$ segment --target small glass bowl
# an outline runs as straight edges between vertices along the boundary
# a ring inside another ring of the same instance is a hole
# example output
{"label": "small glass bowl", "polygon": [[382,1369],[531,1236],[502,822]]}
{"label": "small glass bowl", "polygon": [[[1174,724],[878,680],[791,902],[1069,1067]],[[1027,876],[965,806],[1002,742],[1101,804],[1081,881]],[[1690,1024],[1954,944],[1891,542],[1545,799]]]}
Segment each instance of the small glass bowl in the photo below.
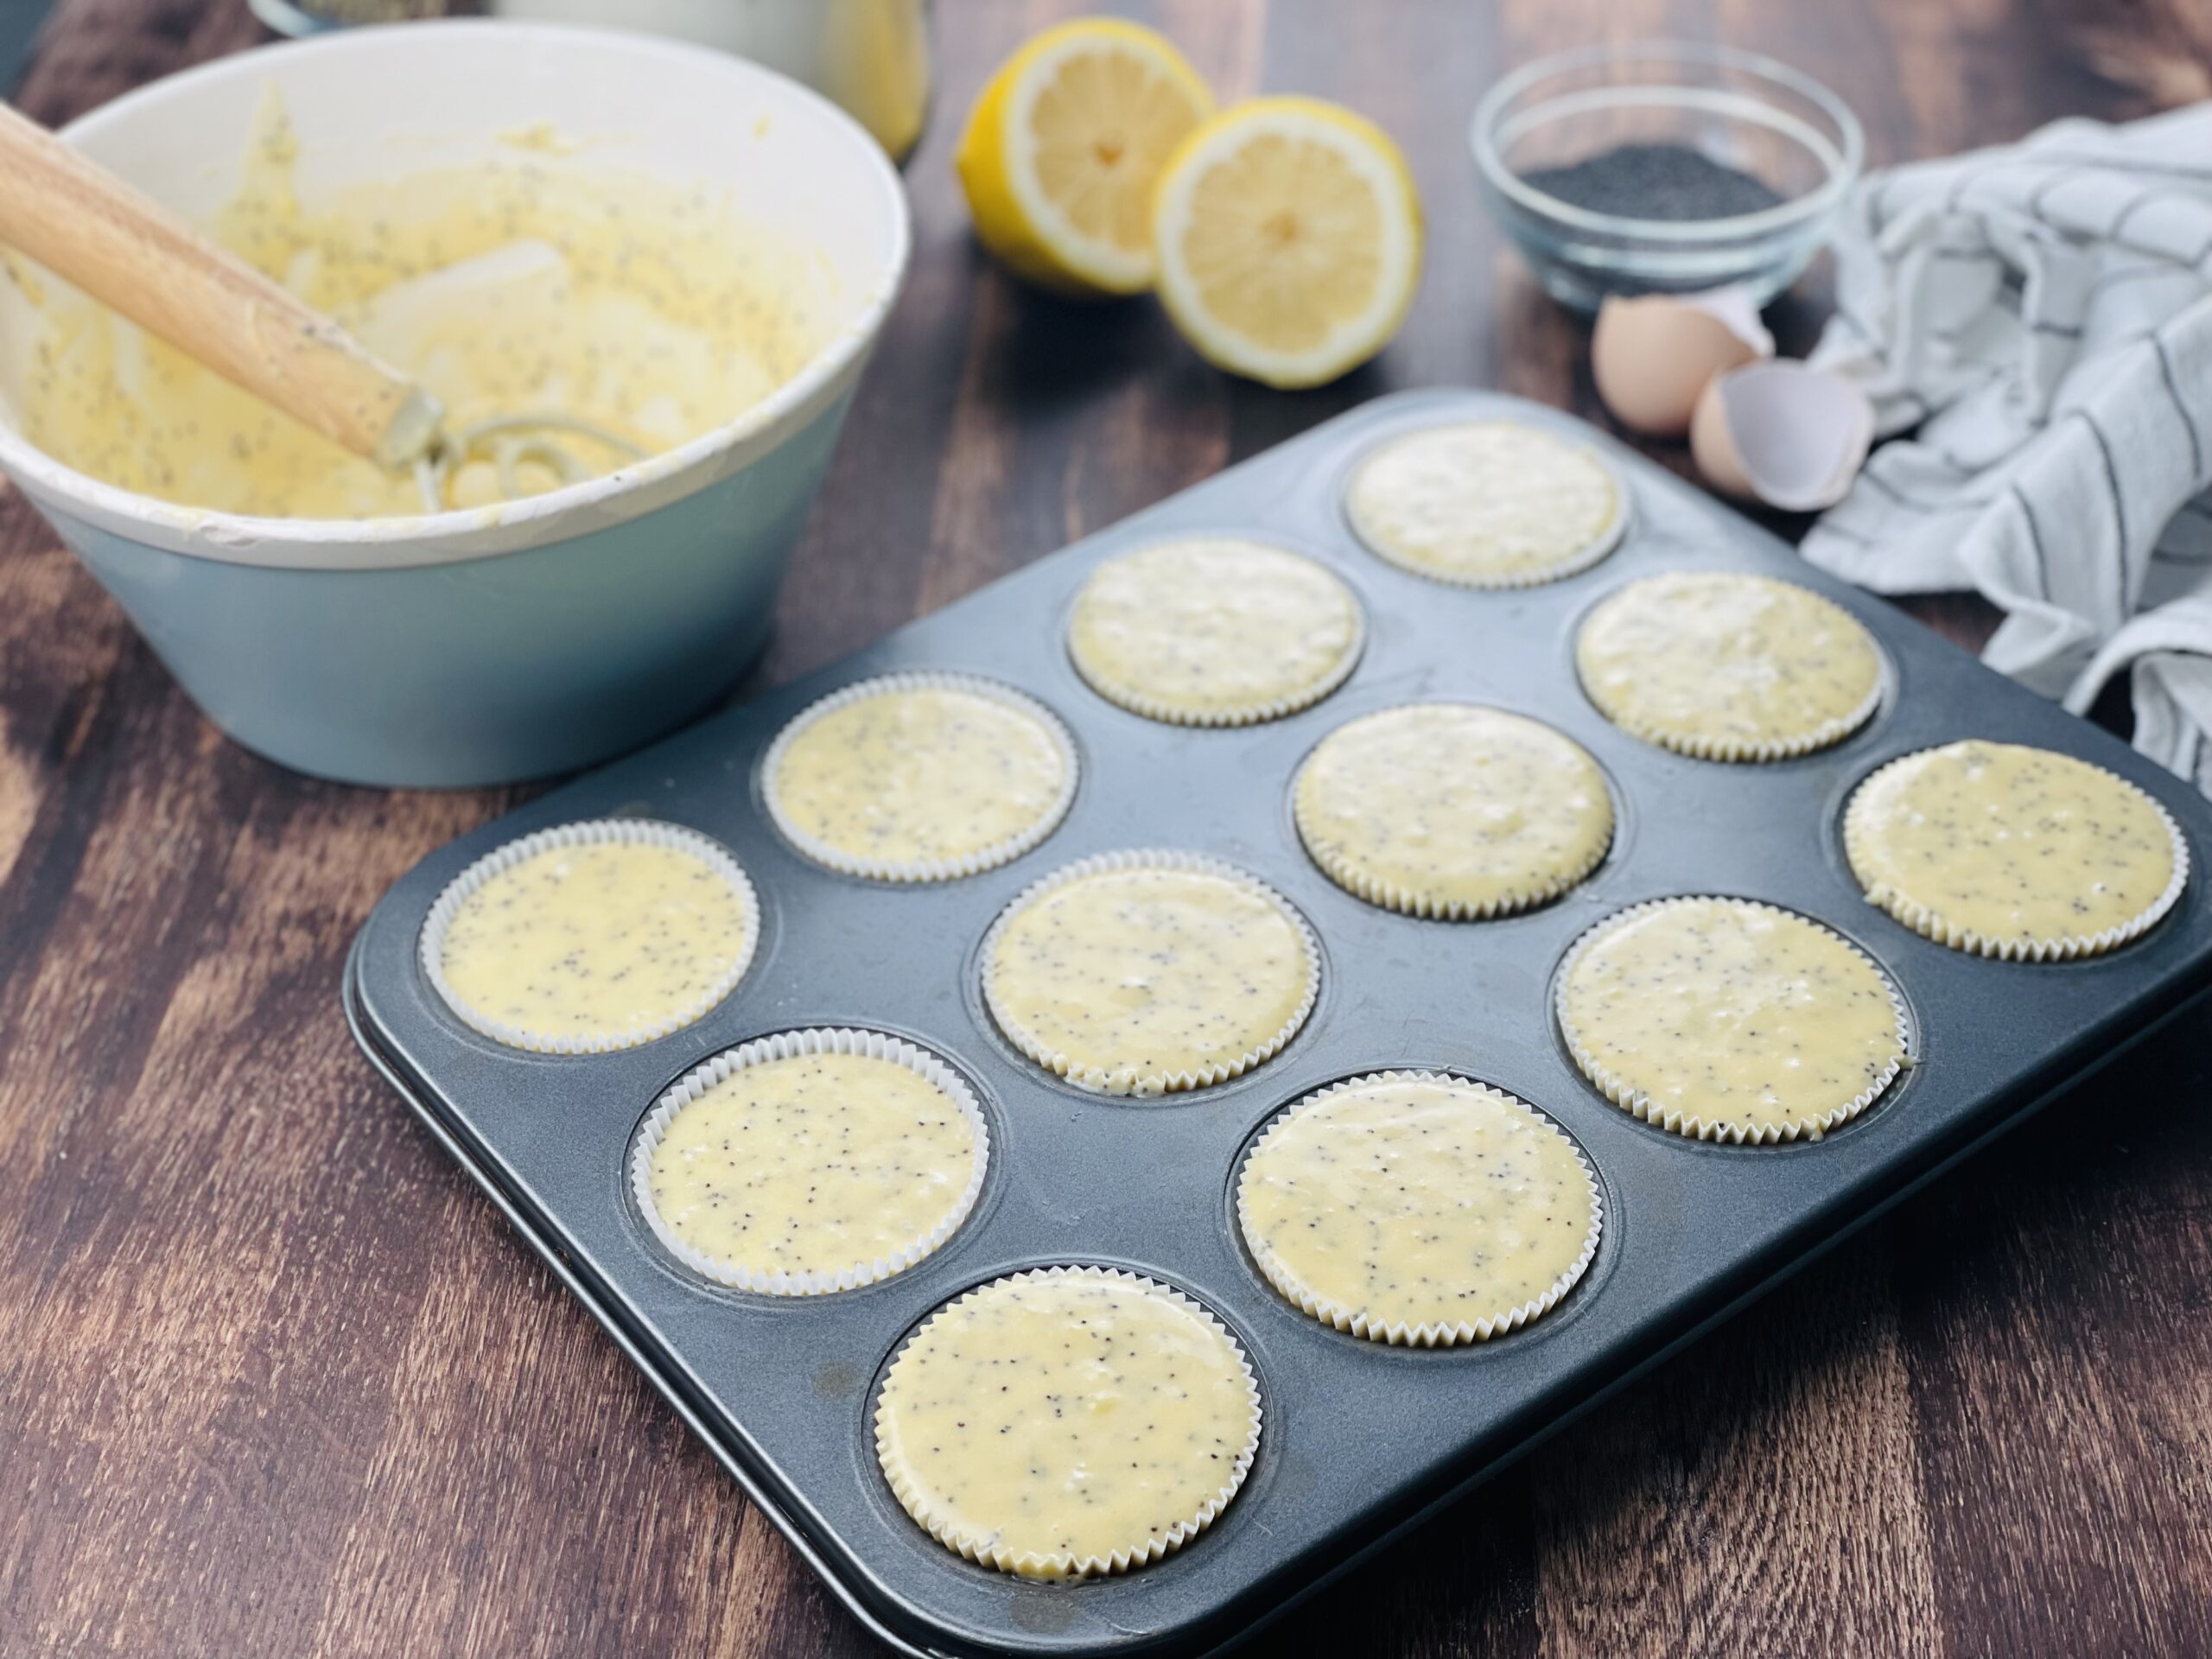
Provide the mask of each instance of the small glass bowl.
{"label": "small glass bowl", "polygon": [[[1574,49],[1534,61],[1502,79],[1484,96],[1473,117],[1470,140],[1488,205],[1549,293],[1567,307],[1589,313],[1609,294],[1696,290],[1742,283],[1761,305],[1794,280],[1823,242],[1863,160],[1863,130],[1847,105],[1818,81],[1773,60],[1713,45],[1657,41]],[[1528,182],[1529,173],[1576,163],[1626,143],[1682,145],[1764,182],[1782,200],[1758,211],[1708,219],[1638,218],[1580,208]]]}

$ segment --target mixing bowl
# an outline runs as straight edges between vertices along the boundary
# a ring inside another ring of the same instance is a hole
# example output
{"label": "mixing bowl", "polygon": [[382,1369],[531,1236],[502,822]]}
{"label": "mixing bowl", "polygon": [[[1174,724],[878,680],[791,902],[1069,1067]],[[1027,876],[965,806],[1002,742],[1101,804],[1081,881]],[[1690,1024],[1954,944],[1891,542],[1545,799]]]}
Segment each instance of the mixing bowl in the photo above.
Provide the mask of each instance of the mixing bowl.
{"label": "mixing bowl", "polygon": [[766,643],[779,588],[867,359],[905,273],[911,233],[903,190],[882,150],[849,116],[795,82],[727,54],[629,33],[507,22],[449,22],[349,32],[249,52],[152,84],[81,118],[62,135],[92,157],[191,219],[205,219],[236,192],[257,111],[273,86],[298,131],[301,196],[481,161],[518,134],[552,130],[572,142],[534,144],[545,167],[607,167],[728,193],[734,215],[814,255],[825,344],[774,394],[727,426],[607,476],[495,507],[373,520],[277,519],[194,510],[121,490],[63,466],[21,436],[28,296],[0,281],[0,467],[43,512],[207,715],[240,743],[285,765],[323,777],[376,785],[480,785],[569,771],[632,747],[693,716],[723,696]]}

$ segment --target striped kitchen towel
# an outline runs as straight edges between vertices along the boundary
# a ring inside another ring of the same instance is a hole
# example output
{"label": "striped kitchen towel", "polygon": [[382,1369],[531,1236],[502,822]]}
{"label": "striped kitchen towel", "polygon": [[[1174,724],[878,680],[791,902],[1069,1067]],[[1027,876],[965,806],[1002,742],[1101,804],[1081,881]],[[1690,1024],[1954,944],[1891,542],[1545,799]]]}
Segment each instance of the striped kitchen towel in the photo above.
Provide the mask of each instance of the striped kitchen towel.
{"label": "striped kitchen towel", "polygon": [[2132,668],[2136,746],[2212,794],[2212,104],[2123,125],[2063,120],[2012,146],[1872,174],[1853,194],[1837,240],[1837,310],[1813,360],[1853,377],[1875,401],[1878,433],[1910,433],[1878,449],[1848,496],[1808,533],[1804,556],[1845,578],[1885,594],[1975,588],[2007,613],[1984,654],[1990,664],[2082,712],[2113,674]]}

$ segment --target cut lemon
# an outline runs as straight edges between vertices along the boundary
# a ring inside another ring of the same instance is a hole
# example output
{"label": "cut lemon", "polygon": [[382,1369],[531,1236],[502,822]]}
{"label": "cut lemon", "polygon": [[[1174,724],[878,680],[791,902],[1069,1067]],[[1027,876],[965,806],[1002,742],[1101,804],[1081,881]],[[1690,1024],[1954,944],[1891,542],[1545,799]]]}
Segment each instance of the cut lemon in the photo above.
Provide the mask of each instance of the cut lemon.
{"label": "cut lemon", "polygon": [[1364,118],[1320,100],[1277,96],[1253,100],[1225,111],[1193,133],[1168,163],[1153,207],[1160,296],[1179,329],[1207,359],[1228,371],[1281,388],[1312,386],[1334,379],[1376,355],[1398,330],[1419,283],[1424,235],[1418,193],[1402,155],[1387,136]]}
{"label": "cut lemon", "polygon": [[1150,214],[1154,188],[1168,158],[1214,109],[1206,83],[1166,40],[1150,29],[1116,20],[1084,18],[1046,31],[1027,44],[997,72],[973,107],[955,160],[980,240],[1008,267],[1028,280],[1065,292],[1128,294],[1150,287],[1154,270]]}

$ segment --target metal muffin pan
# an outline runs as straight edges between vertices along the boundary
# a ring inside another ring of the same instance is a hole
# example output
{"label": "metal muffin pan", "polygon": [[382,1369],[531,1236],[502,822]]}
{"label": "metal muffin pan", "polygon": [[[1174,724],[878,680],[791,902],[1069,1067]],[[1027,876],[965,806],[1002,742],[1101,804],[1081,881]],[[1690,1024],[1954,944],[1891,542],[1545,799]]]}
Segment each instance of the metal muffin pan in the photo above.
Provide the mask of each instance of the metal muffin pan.
{"label": "metal muffin pan", "polygon": [[[1634,454],[1558,412],[1496,395],[1436,391],[1377,400],[1044,560],[824,671],[567,785],[425,859],[381,901],[355,944],[344,995],[370,1058],[840,1596],[881,1637],[911,1654],[1191,1654],[1227,1644],[1521,1452],[1926,1179],[2111,1058],[2212,983],[2212,913],[2203,878],[2212,809],[2183,783],[1882,604],[1801,563],[1783,543]],[[1030,1584],[957,1559],[905,1516],[874,1463],[870,1417],[884,1366],[912,1328],[949,1298],[1014,1269],[1063,1262],[1128,1266],[1202,1300],[1244,1344],[1262,1385],[1266,1425],[1251,1477],[1221,1519],[1172,1559],[1128,1576],[1069,1585]],[[1392,1349],[1324,1327],[1277,1295],[1248,1258],[1232,1222],[1231,1183],[1252,1137],[1284,1107],[1329,1082],[1389,1067],[1447,1068],[1522,1096],[1573,1135],[1599,1174],[1607,1224],[1595,1262],[1556,1309],[1519,1332],[1450,1351]],[[727,1291],[686,1273],[655,1243],[625,1190],[630,1138],[662,1089],[702,1058],[766,1033],[813,1025],[868,1025],[931,1048],[971,1080],[991,1128],[994,1161],[974,1213],[946,1246],[902,1275],[833,1297],[779,1300]],[[1822,920],[1866,949],[1903,989],[1921,1062],[1859,1119],[1817,1141],[1746,1148],[1692,1141],[1642,1123],[1602,1098],[1573,1067],[1550,1010],[1557,964],[1586,927],[1640,899],[1710,892],[1764,899]],[[1182,847],[1238,863],[1291,899],[1320,937],[1324,981],[1314,1014],[1282,1053],[1230,1084],[1148,1101],[1090,1096],[1033,1066],[994,1028],[979,993],[979,944],[1005,904],[1037,876],[1085,855],[1150,845]],[[574,818],[642,813],[697,829],[728,847],[753,877],[763,906],[760,950],[739,989],[696,1025],[639,1048],[582,1058],[523,1054],[478,1036],[441,1003],[416,964],[416,934],[438,891],[474,859],[506,840]],[[1969,734],[2037,744],[2091,759],[2146,788],[2182,824],[2196,871],[2175,911],[2136,944],[2088,962],[2036,965],[1971,958],[1916,935],[1865,902],[1841,859],[1839,813],[1853,785],[1893,756]],[[1289,817],[1291,777],[1319,738],[1353,715],[1421,697],[1487,702],[1543,718],[1583,743],[1607,771],[1620,812],[1616,846],[1592,877],[1550,906],[1499,921],[1424,922],[1371,907],[1335,887],[1304,854]],[[1084,773],[1069,817],[1043,844],[1004,867],[950,883],[900,887],[839,876],[808,861],[777,836],[760,805],[760,760],[787,719],[839,684],[911,668],[989,675],[1042,700],[1074,733]],[[1870,626],[1887,658],[1888,692],[1868,726],[1831,750],[1765,766],[1700,762],[1631,739],[1597,714],[1575,680],[1573,633],[1591,604],[1629,578],[1685,565],[1780,573],[1831,596]],[[1071,596],[1095,562],[1149,539],[1194,531],[1243,531],[1313,554],[1348,580],[1368,613],[1365,656],[1337,693],[1286,720],[1228,730],[1161,726],[1111,705],[1078,678],[1064,645]],[[1523,419],[1598,446],[1629,486],[1635,518],[1614,555],[1562,582],[1503,593],[1450,588],[1392,567],[1357,545],[1340,508],[1348,470],[1376,442],[1430,423],[1471,416]]]}

